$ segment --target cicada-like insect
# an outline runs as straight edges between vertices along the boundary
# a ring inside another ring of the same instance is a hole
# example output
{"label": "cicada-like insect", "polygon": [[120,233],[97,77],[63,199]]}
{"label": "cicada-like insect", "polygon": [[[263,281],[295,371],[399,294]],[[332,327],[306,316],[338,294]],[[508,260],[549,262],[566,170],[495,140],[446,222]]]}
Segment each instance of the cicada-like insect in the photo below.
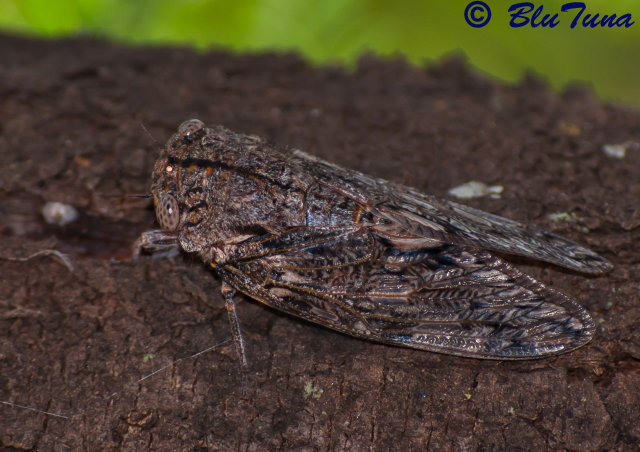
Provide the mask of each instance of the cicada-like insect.
{"label": "cicada-like insect", "polygon": [[538,358],[570,351],[588,343],[596,328],[589,314],[573,300],[526,275],[490,252],[524,256],[592,275],[610,271],[612,264],[592,251],[559,236],[419,192],[414,189],[334,165],[297,150],[287,151],[261,138],[235,133],[219,125],[207,127],[197,119],[183,123],[166,145],[154,167],[151,190],[160,230],[147,232],[139,239],[140,248],[153,251],[176,247],[198,255],[219,274],[238,351],[245,367],[246,359],[233,299],[236,291],[286,313],[356,337],[389,344],[473,358],[502,359]]}

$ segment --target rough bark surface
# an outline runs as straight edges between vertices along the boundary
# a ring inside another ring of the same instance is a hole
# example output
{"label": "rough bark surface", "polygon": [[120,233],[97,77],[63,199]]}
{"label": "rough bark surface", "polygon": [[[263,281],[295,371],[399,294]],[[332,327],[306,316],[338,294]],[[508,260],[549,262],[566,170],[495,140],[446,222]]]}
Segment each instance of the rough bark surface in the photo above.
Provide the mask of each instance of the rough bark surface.
{"label": "rough bark surface", "polygon": [[[532,77],[512,88],[473,74],[457,60],[426,69],[414,68],[401,61],[361,60],[353,74],[337,68],[312,68],[293,55],[234,56],[220,51],[200,55],[185,49],[133,49],[84,40],[44,42],[0,36],[0,400],[67,417],[63,418],[0,403],[0,444],[7,450],[310,450],[467,450],[636,450],[640,441],[640,230],[640,150],[630,145],[623,160],[605,155],[602,146],[640,140],[640,111],[600,104],[586,89],[571,89],[558,96]],[[592,248],[613,262],[615,269],[604,277],[590,278],[539,263],[509,260],[537,279],[578,299],[600,325],[595,340],[576,352],[549,359],[520,362],[479,361],[386,346],[350,338],[286,316],[245,299],[238,306],[251,369],[243,399],[240,367],[231,341],[191,359],[191,355],[228,339],[229,329],[218,279],[190,257],[131,260],[130,248],[140,232],[154,227],[155,219],[148,199],[124,198],[126,194],[145,194],[158,149],[141,124],[162,144],[183,120],[194,117],[294,147],[339,164],[446,197],[448,190],[472,179],[505,187],[500,199],[485,197],[465,202],[473,207],[553,231]],[[63,227],[46,224],[40,212],[48,200],[73,204],[81,216]],[[71,257],[72,272],[53,255],[28,257],[41,250],[55,249]],[[137,381],[164,366],[169,367],[142,381]]]}

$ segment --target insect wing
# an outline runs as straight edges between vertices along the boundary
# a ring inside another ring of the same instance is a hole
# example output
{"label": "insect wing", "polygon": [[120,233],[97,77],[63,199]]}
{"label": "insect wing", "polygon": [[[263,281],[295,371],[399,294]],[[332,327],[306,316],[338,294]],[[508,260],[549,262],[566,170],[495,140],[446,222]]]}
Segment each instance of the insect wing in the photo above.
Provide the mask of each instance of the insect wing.
{"label": "insect wing", "polygon": [[222,277],[232,287],[272,307],[350,335],[389,344],[476,358],[513,359],[536,358],[569,351],[587,343],[594,334],[594,324],[584,309],[565,296],[544,286],[491,254],[448,244],[427,248],[413,248],[402,242],[395,243],[366,227],[354,228],[297,228],[282,235],[238,247],[235,259],[219,269]]}
{"label": "insect wing", "polygon": [[608,261],[590,250],[562,237],[520,223],[418,192],[410,188],[379,179],[374,179],[355,171],[343,168],[296,150],[294,155],[303,167],[321,183],[332,188],[336,192],[352,199],[379,218],[386,220],[392,224],[388,229],[394,234],[418,238],[427,238],[451,244],[466,246],[518,255],[548,262],[580,272],[598,274],[609,270],[613,267]]}

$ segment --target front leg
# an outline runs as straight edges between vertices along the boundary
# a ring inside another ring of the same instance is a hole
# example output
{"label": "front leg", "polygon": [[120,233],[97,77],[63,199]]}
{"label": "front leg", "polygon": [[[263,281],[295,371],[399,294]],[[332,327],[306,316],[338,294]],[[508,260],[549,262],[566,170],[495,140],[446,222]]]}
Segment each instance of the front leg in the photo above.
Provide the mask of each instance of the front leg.
{"label": "front leg", "polygon": [[223,281],[221,291],[225,299],[231,327],[231,332],[236,346],[236,350],[241,361],[243,372],[246,372],[248,365],[244,344],[240,329],[240,325],[236,310],[235,303],[233,298],[236,292],[237,291],[225,282]]}
{"label": "front leg", "polygon": [[180,245],[178,239],[177,233],[172,231],[158,230],[153,230],[142,233],[141,235],[134,244],[132,255],[132,259],[135,260],[139,257],[142,251],[144,251],[154,255],[154,257],[165,257],[170,258],[178,255],[180,250]]}
{"label": "front leg", "polygon": [[221,291],[225,299],[230,322],[232,335],[236,346],[236,350],[241,362],[242,372],[242,393],[243,397],[247,395],[246,387],[247,388],[248,365],[244,343],[240,329],[240,325],[236,310],[235,302],[233,298],[236,292],[237,291],[225,282],[223,281]]}

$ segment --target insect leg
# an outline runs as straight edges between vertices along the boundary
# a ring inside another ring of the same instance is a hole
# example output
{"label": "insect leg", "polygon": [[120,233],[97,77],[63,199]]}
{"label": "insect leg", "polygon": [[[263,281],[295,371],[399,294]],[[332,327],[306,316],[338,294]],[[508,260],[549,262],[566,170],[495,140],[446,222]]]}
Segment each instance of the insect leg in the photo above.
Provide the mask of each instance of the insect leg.
{"label": "insect leg", "polygon": [[142,233],[134,245],[132,255],[133,260],[136,260],[140,255],[142,251],[148,252],[158,257],[172,257],[178,254],[180,250],[180,247],[176,232],[169,232],[162,230],[153,230]]}
{"label": "insect leg", "polygon": [[242,370],[242,388],[243,396],[246,396],[246,378],[248,371],[248,364],[245,350],[244,343],[240,329],[240,325],[236,310],[235,302],[233,298],[236,292],[237,291],[225,282],[223,281],[221,291],[225,299],[231,327],[231,331],[239,358],[240,358]]}

